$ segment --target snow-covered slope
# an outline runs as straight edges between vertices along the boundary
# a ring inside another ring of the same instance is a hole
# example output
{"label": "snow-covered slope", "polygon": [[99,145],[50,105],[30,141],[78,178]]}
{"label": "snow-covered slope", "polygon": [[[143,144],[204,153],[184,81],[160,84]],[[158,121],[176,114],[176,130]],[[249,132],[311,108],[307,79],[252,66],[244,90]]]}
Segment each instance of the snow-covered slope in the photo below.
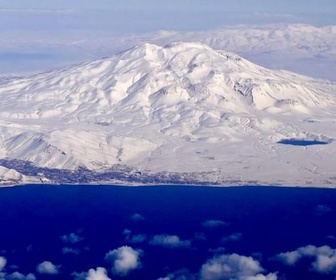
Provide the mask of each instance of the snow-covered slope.
{"label": "snow-covered slope", "polygon": [[[327,185],[331,182],[336,182],[333,167],[336,163],[334,156],[336,132],[335,122],[336,84],[325,80],[314,79],[283,71],[272,71],[256,65],[232,53],[217,51],[204,44],[196,43],[175,43],[162,47],[151,44],[144,44],[110,57],[28,77],[3,80],[0,85],[0,157],[6,161],[21,160],[42,168],[51,168],[75,170],[81,166],[102,174],[114,167],[132,168],[140,173],[156,175],[163,172],[180,176],[194,177],[196,181],[203,181],[224,184],[246,184],[254,182],[262,184],[311,185]],[[276,142],[284,139],[319,140],[329,144],[306,147],[285,145]]]}

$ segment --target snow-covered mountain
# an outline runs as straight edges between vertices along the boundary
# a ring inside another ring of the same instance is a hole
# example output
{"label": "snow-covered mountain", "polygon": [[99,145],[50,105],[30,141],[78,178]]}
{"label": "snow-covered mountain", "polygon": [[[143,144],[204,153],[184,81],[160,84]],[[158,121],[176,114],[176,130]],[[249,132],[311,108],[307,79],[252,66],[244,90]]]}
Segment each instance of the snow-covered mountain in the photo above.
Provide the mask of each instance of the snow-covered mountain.
{"label": "snow-covered mountain", "polygon": [[[319,27],[303,24],[275,24],[271,25],[245,25],[229,26],[216,30],[185,32],[164,30],[148,34],[136,35],[121,38],[115,42],[119,46],[127,46],[127,45],[142,42],[152,42],[156,44],[163,45],[171,41],[179,41],[183,42],[198,41],[207,44],[213,48],[239,51],[241,53],[259,53],[280,51],[281,52],[291,52],[310,53],[314,55],[336,55],[335,41],[336,43],[336,26],[327,26]],[[109,39],[105,38],[106,45]]]}
{"label": "snow-covered mountain", "polygon": [[[246,25],[228,26],[215,30],[187,32],[171,31],[160,31],[154,33],[130,36],[123,38],[113,40],[106,38],[98,43],[102,46],[108,46],[109,49],[124,49],[129,46],[133,46],[142,42],[149,42],[163,46],[171,42],[192,42],[196,41],[206,44],[215,49],[220,49],[234,52],[259,64],[272,69],[284,69],[300,73],[311,76],[323,78],[336,81],[335,73],[336,69],[336,26],[327,26],[319,27],[303,24],[271,24],[267,25]],[[91,44],[88,40],[85,44]]]}
{"label": "snow-covered mountain", "polygon": [[[154,181],[164,174],[178,177],[179,181],[189,181],[225,184],[250,184],[313,185],[322,186],[336,183],[334,167],[336,163],[335,153],[336,123],[336,83],[311,78],[284,71],[272,71],[256,65],[232,53],[215,50],[201,43],[174,43],[163,47],[151,44],[143,44],[114,56],[28,77],[0,80],[0,164],[4,174],[10,174],[8,169],[16,169],[25,175],[31,175],[21,165],[40,167],[39,172],[35,177],[43,177],[46,169],[75,170],[85,168],[96,174],[102,174],[117,169],[122,172],[135,172],[141,176],[152,176]],[[300,146],[286,145],[277,142],[287,139],[293,140],[322,141],[327,145]]]}

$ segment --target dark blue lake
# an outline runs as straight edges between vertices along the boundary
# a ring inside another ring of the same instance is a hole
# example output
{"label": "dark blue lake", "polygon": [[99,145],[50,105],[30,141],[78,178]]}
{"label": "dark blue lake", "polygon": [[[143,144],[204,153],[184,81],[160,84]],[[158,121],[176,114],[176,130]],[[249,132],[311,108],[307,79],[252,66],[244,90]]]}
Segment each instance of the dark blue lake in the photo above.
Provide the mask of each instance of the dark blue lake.
{"label": "dark blue lake", "polygon": [[313,140],[295,139],[283,139],[277,142],[280,144],[290,145],[297,146],[304,146],[321,145],[326,145],[330,143],[326,141]]}
{"label": "dark blue lake", "polygon": [[[38,279],[161,279],[232,279],[243,279],[264,275],[265,279],[336,279],[336,189],[261,187],[239,187],[225,188],[173,186],[128,187],[112,186],[45,186],[35,185],[0,189],[0,265],[4,279],[34,279],[32,273]],[[14,272],[22,273],[15,278]],[[5,258],[6,265],[1,265]]]}

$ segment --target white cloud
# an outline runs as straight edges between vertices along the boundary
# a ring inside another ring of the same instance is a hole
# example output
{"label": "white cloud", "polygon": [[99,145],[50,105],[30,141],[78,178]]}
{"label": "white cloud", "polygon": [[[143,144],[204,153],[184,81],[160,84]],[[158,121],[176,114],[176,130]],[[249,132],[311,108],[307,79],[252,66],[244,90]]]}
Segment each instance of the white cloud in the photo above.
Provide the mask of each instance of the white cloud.
{"label": "white cloud", "polygon": [[275,256],[275,259],[280,261],[286,265],[295,265],[300,259],[309,257],[314,259],[311,265],[313,270],[320,273],[332,274],[336,274],[336,249],[332,249],[332,248],[328,246],[324,246],[318,247],[311,245],[307,245],[309,246],[302,247],[290,252],[281,253]]}
{"label": "white cloud", "polygon": [[233,241],[238,241],[242,239],[242,233],[236,233],[232,234],[228,236],[223,237],[221,240],[223,243]]}
{"label": "white cloud", "polygon": [[149,243],[150,245],[159,246],[170,248],[177,248],[186,247],[190,247],[191,243],[191,241],[189,240],[182,240],[176,235],[155,235],[150,241]]}
{"label": "white cloud", "polygon": [[287,265],[292,266],[296,264],[298,260],[302,257],[297,251],[290,251],[292,252],[279,253],[281,254],[276,255],[275,259],[276,259],[281,262]]}
{"label": "white cloud", "polygon": [[140,243],[144,242],[147,238],[147,235],[143,234],[140,234],[132,235],[132,231],[128,229],[126,229],[123,231],[123,235],[125,235],[125,241],[129,242],[130,243]]}
{"label": "white cloud", "polygon": [[147,238],[148,237],[144,234],[137,234],[132,236],[131,236],[128,238],[127,239],[128,242],[133,243],[140,243],[144,242]]}
{"label": "white cloud", "polygon": [[7,262],[6,258],[0,256],[0,278],[1,280],[5,279],[10,280],[36,280],[36,279],[35,275],[30,273],[26,275],[23,274],[17,271],[10,274],[5,273],[1,272],[4,268],[5,267]]}
{"label": "white cloud", "polygon": [[66,247],[62,248],[62,253],[65,254],[79,255],[80,254],[80,250],[76,248],[75,248]]}
{"label": "white cloud", "polygon": [[324,246],[318,247],[312,245],[308,245],[304,247],[301,247],[293,251],[282,253],[279,254],[275,256],[275,260],[276,259],[287,265],[295,265],[301,258],[306,257],[315,257],[319,255],[328,255],[330,256],[334,254],[334,249],[332,249],[328,246]]}
{"label": "white cloud", "polygon": [[26,280],[36,280],[36,278],[34,274],[30,273],[26,276]]}
{"label": "white cloud", "polygon": [[70,233],[69,235],[63,235],[59,237],[61,238],[63,242],[68,243],[74,244],[79,242],[83,240],[84,238],[74,233]]}
{"label": "white cloud", "polygon": [[183,268],[181,269],[176,271],[167,275],[168,276],[158,278],[157,280],[194,280],[198,279],[197,275],[195,274],[190,273],[188,269]]}
{"label": "white cloud", "polygon": [[140,268],[141,268],[142,265],[140,259],[141,254],[142,256],[142,251],[140,250],[135,250],[132,248],[128,246],[123,246],[119,248],[111,251],[106,254],[105,259],[107,261],[112,264],[112,272],[117,275],[123,276],[127,275],[130,271]]}
{"label": "white cloud", "polygon": [[260,274],[255,275],[257,276],[249,276],[241,278],[241,280],[277,280],[277,274],[275,273],[271,273],[266,275]]}
{"label": "white cloud", "polygon": [[112,279],[107,276],[107,272],[105,268],[99,267],[96,270],[92,269],[89,270],[87,275],[85,279],[86,280],[110,280]]}
{"label": "white cloud", "polygon": [[137,213],[136,213],[132,215],[131,218],[133,221],[142,221],[146,219],[141,215]]}
{"label": "white cloud", "polygon": [[59,266],[54,265],[52,262],[48,261],[45,261],[37,265],[36,269],[38,273],[43,274],[59,274]]}
{"label": "white cloud", "polygon": [[332,254],[328,255],[323,255],[321,254],[316,256],[316,260],[312,263],[313,270],[317,272],[328,274],[336,274],[336,253],[335,250]]}
{"label": "white cloud", "polygon": [[132,231],[128,229],[124,229],[126,230],[123,230],[122,234],[127,236],[131,234],[132,232]]}
{"label": "white cloud", "polygon": [[97,267],[95,271],[95,269],[89,269],[89,271],[87,272],[78,273],[76,272],[72,273],[72,276],[74,276],[74,279],[77,280],[110,280],[112,279],[108,277],[106,269],[102,267]]}
{"label": "white cloud", "polygon": [[209,220],[202,223],[202,226],[206,228],[212,228],[210,229],[217,228],[222,226],[226,226],[228,224],[223,221],[219,220]]}
{"label": "white cloud", "polygon": [[13,273],[7,276],[6,279],[11,280],[36,280],[36,279],[35,275],[30,273],[26,275],[23,274],[19,272],[13,272]]}
{"label": "white cloud", "polygon": [[3,269],[6,265],[7,261],[5,257],[0,256],[0,271],[4,270]]}
{"label": "white cloud", "polygon": [[205,263],[202,267],[200,273],[200,280],[226,280],[232,279],[243,280],[262,279],[273,280],[277,279],[277,275],[273,273],[266,275],[260,273],[264,271],[259,262],[255,260],[251,257],[242,256],[237,254],[233,254],[229,255],[224,255],[216,256]]}
{"label": "white cloud", "polygon": [[298,251],[301,255],[308,256],[314,256],[322,254],[323,255],[330,255],[334,253],[334,249],[333,249],[328,246],[324,246],[318,247],[311,245],[307,245],[309,246],[299,248]]}

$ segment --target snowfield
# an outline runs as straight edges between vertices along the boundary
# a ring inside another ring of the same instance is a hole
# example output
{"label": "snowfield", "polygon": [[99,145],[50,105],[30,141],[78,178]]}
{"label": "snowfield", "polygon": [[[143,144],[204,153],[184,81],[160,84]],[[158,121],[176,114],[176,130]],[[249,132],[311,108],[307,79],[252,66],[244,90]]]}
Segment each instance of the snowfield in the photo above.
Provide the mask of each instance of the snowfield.
{"label": "snowfield", "polygon": [[[163,178],[174,178],[166,182],[230,185],[243,185],[248,184],[302,186],[325,186],[334,187],[336,183],[336,142],[336,83],[304,76],[285,71],[274,71],[256,65],[233,53],[215,50],[203,43],[173,43],[164,47],[145,43],[109,58],[84,63],[32,76],[0,80],[0,179],[3,184],[28,182],[39,180],[56,183],[63,182],[61,177],[47,177],[50,170],[76,172],[83,169],[94,177],[84,182],[96,182],[95,174],[105,174],[117,169],[126,183],[141,182],[145,176],[153,183],[161,183]],[[320,144],[307,146],[278,144],[285,139],[292,141],[321,141]],[[39,170],[33,174],[28,170],[31,165]],[[112,177],[103,181],[112,182],[117,179]],[[131,172],[137,176],[126,179]]]}

